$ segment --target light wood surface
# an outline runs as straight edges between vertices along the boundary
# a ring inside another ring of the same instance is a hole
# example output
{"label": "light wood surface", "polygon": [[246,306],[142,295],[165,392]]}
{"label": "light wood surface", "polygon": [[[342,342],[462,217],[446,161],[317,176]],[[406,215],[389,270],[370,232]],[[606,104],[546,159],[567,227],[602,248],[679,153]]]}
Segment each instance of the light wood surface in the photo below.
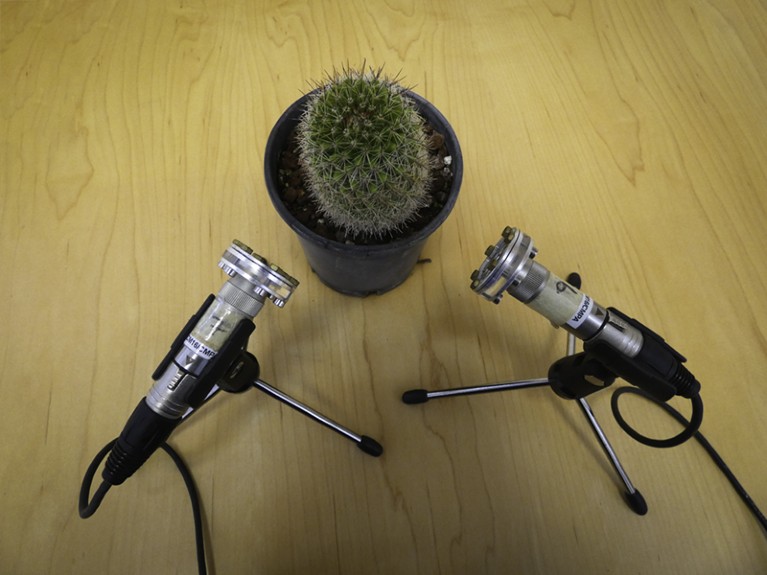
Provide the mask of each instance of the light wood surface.
{"label": "light wood surface", "polygon": [[[215,264],[232,238],[240,238],[302,281],[286,308],[269,307],[260,314],[250,348],[261,360],[263,379],[357,431],[378,438],[387,450],[379,460],[367,457],[346,440],[258,392],[218,398],[171,438],[194,472],[205,510],[212,573],[412,574],[515,573],[754,574],[767,572],[767,539],[724,478],[694,441],[669,451],[641,447],[618,429],[609,410],[609,390],[591,397],[592,407],[651,511],[639,518],[622,503],[619,485],[576,406],[544,388],[403,406],[399,395],[410,387],[447,388],[546,375],[549,364],[565,353],[565,334],[509,296],[497,307],[471,293],[468,277],[506,224],[519,226],[535,239],[541,263],[561,275],[577,270],[594,299],[640,318],[684,354],[701,383],[706,410],[702,429],[762,507],[767,509],[767,384],[767,7],[760,1],[405,1],[29,1],[0,1],[0,298],[5,329],[0,348],[0,573],[194,573],[191,510],[180,478],[165,454],[156,454],[130,481],[111,491],[94,517],[81,521],[75,505],[82,475],[95,453],[120,431],[135,404],[150,389],[150,375],[187,318],[225,279]],[[401,75],[449,118],[462,144],[466,172],[458,206],[422,253],[429,258],[399,289],[380,297],[350,299],[328,290],[313,276],[291,231],[277,216],[263,188],[263,154],[268,133],[279,114],[328,69],[364,61]],[[670,435],[678,429],[659,409],[627,399],[631,421],[648,434]]]}

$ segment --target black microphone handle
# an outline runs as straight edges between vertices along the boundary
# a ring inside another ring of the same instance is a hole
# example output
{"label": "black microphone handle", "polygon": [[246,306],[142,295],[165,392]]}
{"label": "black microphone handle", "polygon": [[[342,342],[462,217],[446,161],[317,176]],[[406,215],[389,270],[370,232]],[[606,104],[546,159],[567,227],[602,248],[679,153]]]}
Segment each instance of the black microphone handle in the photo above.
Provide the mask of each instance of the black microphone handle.
{"label": "black microphone handle", "polygon": [[134,410],[112,449],[102,472],[102,479],[112,485],[120,485],[140,468],[161,444],[165,442],[171,433],[182,419],[169,419],[156,414],[148,405],[143,397]]}

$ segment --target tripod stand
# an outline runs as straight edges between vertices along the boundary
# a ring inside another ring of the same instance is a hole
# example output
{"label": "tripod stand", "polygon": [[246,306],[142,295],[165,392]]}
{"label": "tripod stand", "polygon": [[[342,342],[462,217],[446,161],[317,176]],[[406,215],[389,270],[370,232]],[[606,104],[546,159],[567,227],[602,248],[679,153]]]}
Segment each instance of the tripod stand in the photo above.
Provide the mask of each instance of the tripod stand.
{"label": "tripod stand", "polygon": [[[226,391],[232,393],[241,393],[253,387],[261,391],[287,405],[313,420],[327,427],[357,444],[358,448],[367,454],[376,457],[380,456],[383,452],[383,447],[374,439],[368,436],[358,434],[281,391],[264,381],[260,379],[260,369],[257,359],[251,353],[243,351],[222,379],[213,386],[200,407],[209,401],[221,391]],[[198,409],[191,408],[181,417],[184,421]]]}
{"label": "tripod stand", "polygon": [[585,396],[614,382],[614,376],[597,361],[587,355],[575,353],[576,339],[573,334],[568,333],[566,356],[552,365],[547,378],[542,378],[433,391],[418,389],[406,391],[402,397],[402,401],[407,404],[425,403],[431,399],[540,387],[548,385],[562,398],[576,400],[600,445],[625,488],[624,496],[629,507],[639,515],[645,515],[649,509],[642,495],[633,485],[594,414]]}

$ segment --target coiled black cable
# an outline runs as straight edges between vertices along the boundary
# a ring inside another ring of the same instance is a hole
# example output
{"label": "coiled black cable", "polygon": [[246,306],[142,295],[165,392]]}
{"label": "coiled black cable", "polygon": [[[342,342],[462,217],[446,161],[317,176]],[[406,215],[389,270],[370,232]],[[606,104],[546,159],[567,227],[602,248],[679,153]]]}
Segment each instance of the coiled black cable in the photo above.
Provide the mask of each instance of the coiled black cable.
{"label": "coiled black cable", "polygon": [[[207,569],[205,553],[203,525],[201,508],[198,493],[192,476],[187,465],[176,451],[168,443],[163,443],[159,446],[170,456],[182,476],[189,495],[193,513],[198,571],[199,575],[207,575]],[[92,498],[89,497],[93,479],[102,462],[110,452],[116,441],[116,439],[108,443],[96,456],[87,469],[82,482],[79,497],[79,513],[82,518],[87,518],[93,515],[100,505],[111,486],[107,481],[103,481]]]}
{"label": "coiled black cable", "polygon": [[100,505],[104,497],[112,485],[103,480],[92,499],[89,500],[92,481],[102,461],[109,453],[117,440],[116,439],[111,441],[99,451],[87,469],[83,479],[79,496],[79,511],[80,517],[84,519],[93,515]]}
{"label": "coiled black cable", "polygon": [[[760,524],[767,536],[767,519],[740,482],[708,440],[698,430],[701,421],[695,421],[702,418],[702,402],[697,395],[693,400],[693,413],[689,421],[674,408],[666,403],[658,401],[646,392],[638,388],[630,387],[622,387],[615,390],[611,399],[611,406],[616,419],[623,429],[631,436],[644,444],[656,447],[667,447],[666,442],[675,441],[684,436],[688,436],[675,444],[675,446],[693,436],[705,450],[733,487],[738,495]],[[656,440],[645,437],[628,426],[620,414],[618,407],[618,398],[625,393],[637,395],[646,399],[659,406],[685,427],[684,431],[670,440]],[[701,405],[696,408],[696,397]]]}
{"label": "coiled black cable", "polygon": [[676,436],[666,439],[656,439],[645,436],[633,429],[625,420],[619,410],[618,399],[623,393],[633,393],[647,398],[660,405],[667,405],[656,401],[649,393],[637,388],[623,387],[615,390],[611,398],[611,407],[614,417],[621,428],[636,441],[648,446],[658,448],[666,448],[678,446],[693,437],[701,425],[703,416],[703,404],[699,395],[691,396],[692,410],[691,420],[684,419],[685,429]]}

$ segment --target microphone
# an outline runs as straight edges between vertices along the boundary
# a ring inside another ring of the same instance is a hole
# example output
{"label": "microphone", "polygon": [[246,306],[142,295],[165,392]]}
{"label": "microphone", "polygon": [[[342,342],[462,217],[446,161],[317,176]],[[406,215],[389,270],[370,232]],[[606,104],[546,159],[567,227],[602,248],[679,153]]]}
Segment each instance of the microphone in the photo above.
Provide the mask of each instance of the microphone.
{"label": "microphone", "polygon": [[[598,369],[593,367],[594,362],[581,368],[584,381],[596,379],[606,382],[611,373],[644,390],[661,403],[676,395],[692,399],[698,396],[701,385],[683,364],[687,360],[670,346],[657,334],[636,320],[613,308],[605,308],[573,284],[561,279],[535,260],[538,252],[531,237],[516,228],[506,227],[500,240],[485,251],[486,259],[471,277],[471,289],[497,305],[507,293],[583,341],[585,351],[603,365]],[[571,356],[561,362],[579,362],[584,358]]]}
{"label": "microphone", "polygon": [[281,308],[288,300],[299,282],[236,239],[220,258],[219,266],[229,277],[216,296],[210,295],[174,340],[169,351],[152,376],[155,382],[145,397],[140,400],[112,448],[102,473],[102,478],[107,485],[119,485],[136,472],[158,447],[162,445],[180,422],[186,412],[201,405],[218,381],[224,378],[245,349],[249,337],[255,328],[253,320],[268,300]]}

